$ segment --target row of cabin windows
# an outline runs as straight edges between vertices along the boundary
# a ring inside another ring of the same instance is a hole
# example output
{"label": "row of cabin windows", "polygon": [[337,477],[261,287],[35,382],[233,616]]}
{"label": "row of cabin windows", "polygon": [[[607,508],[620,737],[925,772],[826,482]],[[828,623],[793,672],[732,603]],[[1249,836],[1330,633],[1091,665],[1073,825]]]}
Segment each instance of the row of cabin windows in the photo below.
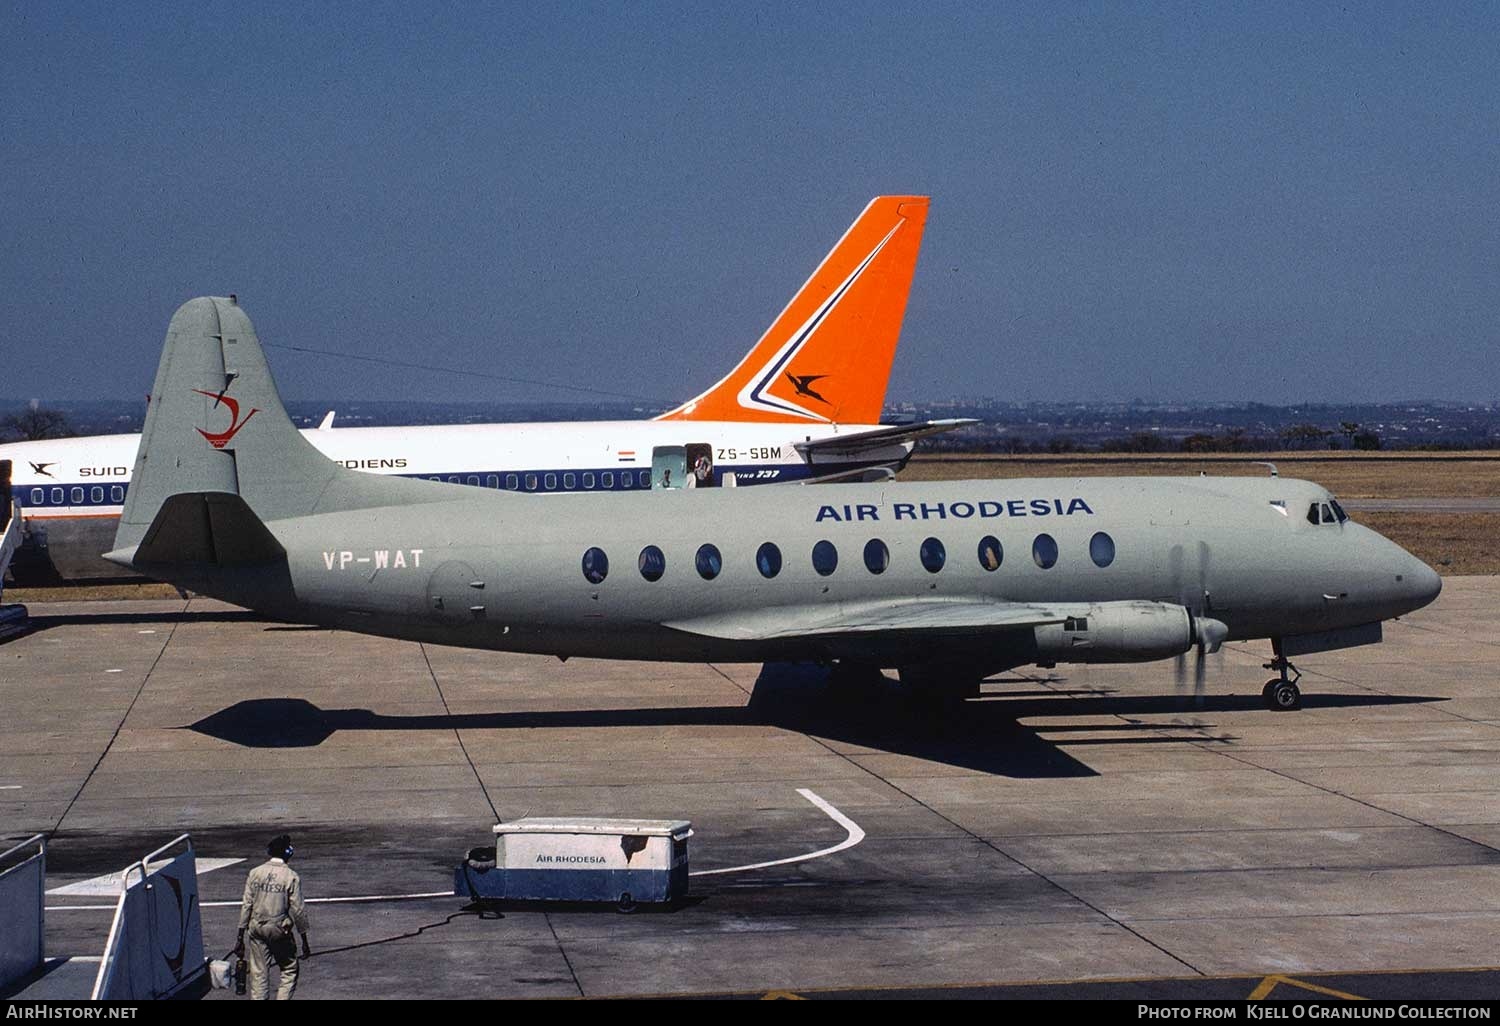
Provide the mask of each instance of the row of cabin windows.
{"label": "row of cabin windows", "polygon": [[[580,490],[596,490],[631,489],[636,487],[650,489],[650,470],[598,471],[581,472],[504,474],[504,490],[555,491],[560,487],[565,491]],[[453,474],[446,477],[448,483],[478,486],[482,483],[478,474],[463,475]],[[484,487],[496,489],[502,488],[501,476],[496,473],[484,476]],[[445,481],[443,475],[433,475],[428,479],[438,482]]]}
{"label": "row of cabin windows", "polygon": [[[74,486],[70,488],[58,487],[47,488],[35,487],[30,489],[30,501],[33,506],[51,505],[60,506],[65,504],[78,505],[88,504],[101,505],[105,503],[106,490],[104,486],[90,486],[92,487]],[[120,504],[124,499],[124,487],[120,485],[108,486],[109,503]]]}
{"label": "row of cabin windows", "polygon": [[[724,561],[718,546],[706,542],[698,548],[694,557],[694,567],[703,580],[713,580],[722,572]],[[659,546],[649,545],[640,550],[637,562],[639,574],[649,582],[659,581],[665,574],[666,558]],[[811,552],[811,566],[819,576],[828,577],[836,571],[839,561],[838,549],[831,541],[823,540],[816,543]],[[756,550],[755,565],[762,578],[773,579],[780,573],[784,562],[781,550],[773,542],[765,542]],[[582,557],[582,571],[586,580],[594,584],[602,583],[609,573],[608,555],[600,547],[590,547]],[[928,537],[919,545],[918,556],[923,568],[934,575],[946,566],[946,547],[937,537]],[[881,575],[890,567],[890,551],[881,539],[871,539],[865,544],[862,555],[865,567],[872,574]],[[991,572],[999,569],[1004,559],[1003,547],[995,536],[984,536],[977,545],[977,558],[982,569]],[[1051,569],[1059,559],[1059,546],[1050,535],[1040,534],[1033,540],[1032,557],[1038,568]],[[1100,568],[1108,567],[1115,560],[1115,544],[1108,534],[1099,531],[1090,538],[1089,551],[1092,562]]]}

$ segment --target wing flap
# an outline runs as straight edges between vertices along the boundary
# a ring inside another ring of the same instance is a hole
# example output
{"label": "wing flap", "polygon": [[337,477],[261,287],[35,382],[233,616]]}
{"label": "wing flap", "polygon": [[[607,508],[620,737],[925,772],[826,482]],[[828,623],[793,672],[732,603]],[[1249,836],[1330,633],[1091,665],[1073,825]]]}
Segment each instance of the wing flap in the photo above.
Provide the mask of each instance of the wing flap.
{"label": "wing flap", "polygon": [[840,461],[867,458],[874,452],[897,446],[910,446],[918,440],[980,422],[972,418],[954,418],[901,425],[892,425],[798,442],[793,445],[810,462]]}
{"label": "wing flap", "polygon": [[833,606],[797,605],[742,612],[731,612],[669,622],[663,626],[688,633],[725,640],[757,641],[889,633],[978,633],[1024,629],[1064,621],[1067,616],[1051,608],[994,600],[920,598],[841,603]]}

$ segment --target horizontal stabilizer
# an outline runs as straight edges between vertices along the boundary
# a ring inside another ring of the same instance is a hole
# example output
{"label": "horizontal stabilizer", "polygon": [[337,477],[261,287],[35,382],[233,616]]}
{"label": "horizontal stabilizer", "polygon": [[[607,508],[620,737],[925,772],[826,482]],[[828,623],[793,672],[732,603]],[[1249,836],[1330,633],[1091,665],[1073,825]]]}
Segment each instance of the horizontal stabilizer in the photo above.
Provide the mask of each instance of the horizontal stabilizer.
{"label": "horizontal stabilizer", "polygon": [[918,633],[946,633],[977,637],[993,632],[1015,630],[1063,622],[1066,616],[1052,609],[997,600],[920,598],[879,600],[844,603],[836,607],[795,605],[743,612],[722,613],[664,624],[672,629],[713,638],[743,641],[787,640],[797,638],[821,638],[889,632]]}
{"label": "horizontal stabilizer", "polygon": [[190,563],[224,566],[244,566],[269,563],[286,557],[284,548],[240,496],[228,493],[195,492],[172,495],[164,501],[135,551],[110,553],[105,557],[140,568]]}
{"label": "horizontal stabilizer", "polygon": [[794,443],[794,447],[811,462],[855,460],[866,457],[874,451],[897,445],[908,445],[924,438],[980,422],[972,418],[954,418],[903,425],[889,425],[856,432],[844,433]]}

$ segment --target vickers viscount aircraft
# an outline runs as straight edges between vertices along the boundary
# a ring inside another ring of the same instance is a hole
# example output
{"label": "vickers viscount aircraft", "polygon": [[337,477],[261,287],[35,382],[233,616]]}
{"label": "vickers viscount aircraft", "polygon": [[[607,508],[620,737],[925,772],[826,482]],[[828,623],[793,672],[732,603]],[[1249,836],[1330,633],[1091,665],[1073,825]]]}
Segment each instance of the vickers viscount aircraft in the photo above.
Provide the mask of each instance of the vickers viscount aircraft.
{"label": "vickers viscount aircraft", "polygon": [[[543,507],[521,495],[352,472],[318,452],[287,419],[248,316],[230,299],[200,298],[183,305],[171,321],[112,561],[280,619],[450,645],[572,656],[685,661],[826,660],[847,670],[897,667],[903,684],[924,695],[968,696],[989,673],[1032,663],[1145,661],[1216,648],[1226,640],[1270,639],[1279,676],[1265,685],[1267,703],[1281,710],[1300,704],[1291,655],[1379,640],[1382,622],[1430,603],[1441,590],[1438,574],[1399,546],[1345,518],[1327,491],[1313,483],[1282,478],[1107,478],[857,484],[696,494],[665,490],[556,498]],[[240,398],[240,431],[222,440],[228,414],[216,397],[230,389]]]}
{"label": "vickers viscount aircraft", "polygon": [[[953,420],[901,425],[878,424],[928,210],[928,197],[883,195],[872,200],[739,365],[711,389],[655,420],[314,429],[304,433],[316,448],[350,469],[513,491],[538,493],[620,491],[657,487],[705,487],[889,476],[904,465],[918,439],[969,422]],[[27,539],[13,569],[18,582],[118,577],[120,570],[97,557],[110,544],[128,488],[139,435],[122,434],[0,445],[0,460],[12,460],[14,493],[22,503]],[[216,399],[225,421],[209,440],[230,443],[255,407],[231,387]]]}

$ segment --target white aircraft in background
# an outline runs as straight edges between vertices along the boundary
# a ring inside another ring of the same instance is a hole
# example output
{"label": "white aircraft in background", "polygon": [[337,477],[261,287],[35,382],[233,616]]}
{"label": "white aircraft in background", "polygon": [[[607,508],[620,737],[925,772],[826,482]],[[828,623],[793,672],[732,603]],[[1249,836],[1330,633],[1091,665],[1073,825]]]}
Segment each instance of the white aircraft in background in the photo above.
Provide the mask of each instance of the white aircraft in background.
{"label": "white aircraft in background", "polygon": [[[729,486],[804,481],[871,480],[892,475],[908,460],[917,439],[970,422],[951,420],[881,426],[879,420],[930,200],[920,196],[884,196],[874,198],[739,365],[700,396],[653,420],[349,428],[333,429],[331,412],[320,427],[302,432],[316,448],[348,469],[513,491],[548,493]],[[21,505],[26,539],[11,568],[17,584],[120,577],[122,569],[99,558],[111,548],[141,435],[121,434],[0,445],[0,461],[11,461],[12,493]],[[239,401],[232,380],[212,396],[219,423],[198,432],[215,448],[224,448],[260,410]]]}

